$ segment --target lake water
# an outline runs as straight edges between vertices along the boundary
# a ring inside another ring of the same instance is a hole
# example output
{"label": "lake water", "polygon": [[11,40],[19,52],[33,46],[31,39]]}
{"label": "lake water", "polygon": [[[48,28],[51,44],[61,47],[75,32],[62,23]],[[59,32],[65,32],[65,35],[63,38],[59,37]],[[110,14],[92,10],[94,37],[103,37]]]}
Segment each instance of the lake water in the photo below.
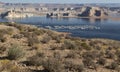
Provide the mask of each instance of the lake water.
{"label": "lake water", "polygon": [[63,32],[68,32],[72,33],[71,35],[76,37],[91,38],[105,38],[117,40],[120,40],[120,20],[104,19],[89,19],[85,18],[87,19],[75,18],[54,18],[38,17],[29,17],[31,18],[15,19],[0,19],[0,22],[12,22],[12,21],[20,23],[35,25],[41,27],[47,28],[58,31]]}

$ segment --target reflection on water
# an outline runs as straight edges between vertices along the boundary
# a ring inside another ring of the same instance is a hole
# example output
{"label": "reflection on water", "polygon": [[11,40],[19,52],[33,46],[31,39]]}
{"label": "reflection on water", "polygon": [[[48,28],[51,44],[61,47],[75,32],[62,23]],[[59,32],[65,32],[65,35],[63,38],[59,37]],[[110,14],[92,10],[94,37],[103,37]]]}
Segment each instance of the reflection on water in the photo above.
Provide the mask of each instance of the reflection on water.
{"label": "reflection on water", "polygon": [[38,17],[30,17],[30,18],[14,19],[0,19],[0,22],[14,22],[30,24],[35,25],[39,27],[47,28],[58,31],[67,32],[71,32],[73,37],[74,36],[89,38],[106,38],[120,40],[120,20],[116,21],[117,20],[105,19],[101,19],[85,18],[54,18]]}
{"label": "reflection on water", "polygon": [[91,24],[104,22],[104,21],[108,19],[103,18],[99,19],[101,18],[80,18],[83,20],[91,23]]}

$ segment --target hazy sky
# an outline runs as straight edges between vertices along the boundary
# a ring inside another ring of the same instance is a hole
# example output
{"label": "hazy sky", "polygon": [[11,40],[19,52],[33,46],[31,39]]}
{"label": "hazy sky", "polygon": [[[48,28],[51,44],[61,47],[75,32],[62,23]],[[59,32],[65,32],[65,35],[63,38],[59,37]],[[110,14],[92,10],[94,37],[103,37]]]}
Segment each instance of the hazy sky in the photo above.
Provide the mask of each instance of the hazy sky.
{"label": "hazy sky", "polygon": [[120,3],[120,0],[0,0],[0,1],[10,3],[8,2],[13,3],[79,3],[77,4],[84,3]]}

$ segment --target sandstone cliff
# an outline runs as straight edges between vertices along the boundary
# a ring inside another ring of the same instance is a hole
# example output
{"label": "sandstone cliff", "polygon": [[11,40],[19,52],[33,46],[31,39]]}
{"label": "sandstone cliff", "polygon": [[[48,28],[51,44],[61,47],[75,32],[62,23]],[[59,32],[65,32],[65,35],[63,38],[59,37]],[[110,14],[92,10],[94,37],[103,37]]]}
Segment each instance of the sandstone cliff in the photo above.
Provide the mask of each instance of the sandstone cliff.
{"label": "sandstone cliff", "polygon": [[81,13],[77,15],[80,17],[104,17],[108,15],[104,10],[104,9],[97,7],[82,7],[81,12]]}
{"label": "sandstone cliff", "polygon": [[28,13],[24,13],[15,11],[11,10],[13,11],[8,11],[4,13],[1,14],[1,17],[4,18],[22,18],[34,16],[35,15]]}

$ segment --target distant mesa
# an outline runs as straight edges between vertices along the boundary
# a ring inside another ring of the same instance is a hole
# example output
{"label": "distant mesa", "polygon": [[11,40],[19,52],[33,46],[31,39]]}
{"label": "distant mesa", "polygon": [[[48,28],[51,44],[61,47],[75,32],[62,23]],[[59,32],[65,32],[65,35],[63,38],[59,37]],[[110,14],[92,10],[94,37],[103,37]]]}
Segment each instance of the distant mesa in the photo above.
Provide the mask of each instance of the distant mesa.
{"label": "distant mesa", "polygon": [[81,13],[77,15],[80,17],[103,17],[108,15],[102,8],[96,7],[82,7],[81,12]]}
{"label": "distant mesa", "polygon": [[104,11],[105,10],[99,7],[95,7],[83,6],[78,13],[78,11],[68,10],[70,11],[55,11],[47,14],[47,17],[91,17],[100,18],[108,16],[108,13]]}

